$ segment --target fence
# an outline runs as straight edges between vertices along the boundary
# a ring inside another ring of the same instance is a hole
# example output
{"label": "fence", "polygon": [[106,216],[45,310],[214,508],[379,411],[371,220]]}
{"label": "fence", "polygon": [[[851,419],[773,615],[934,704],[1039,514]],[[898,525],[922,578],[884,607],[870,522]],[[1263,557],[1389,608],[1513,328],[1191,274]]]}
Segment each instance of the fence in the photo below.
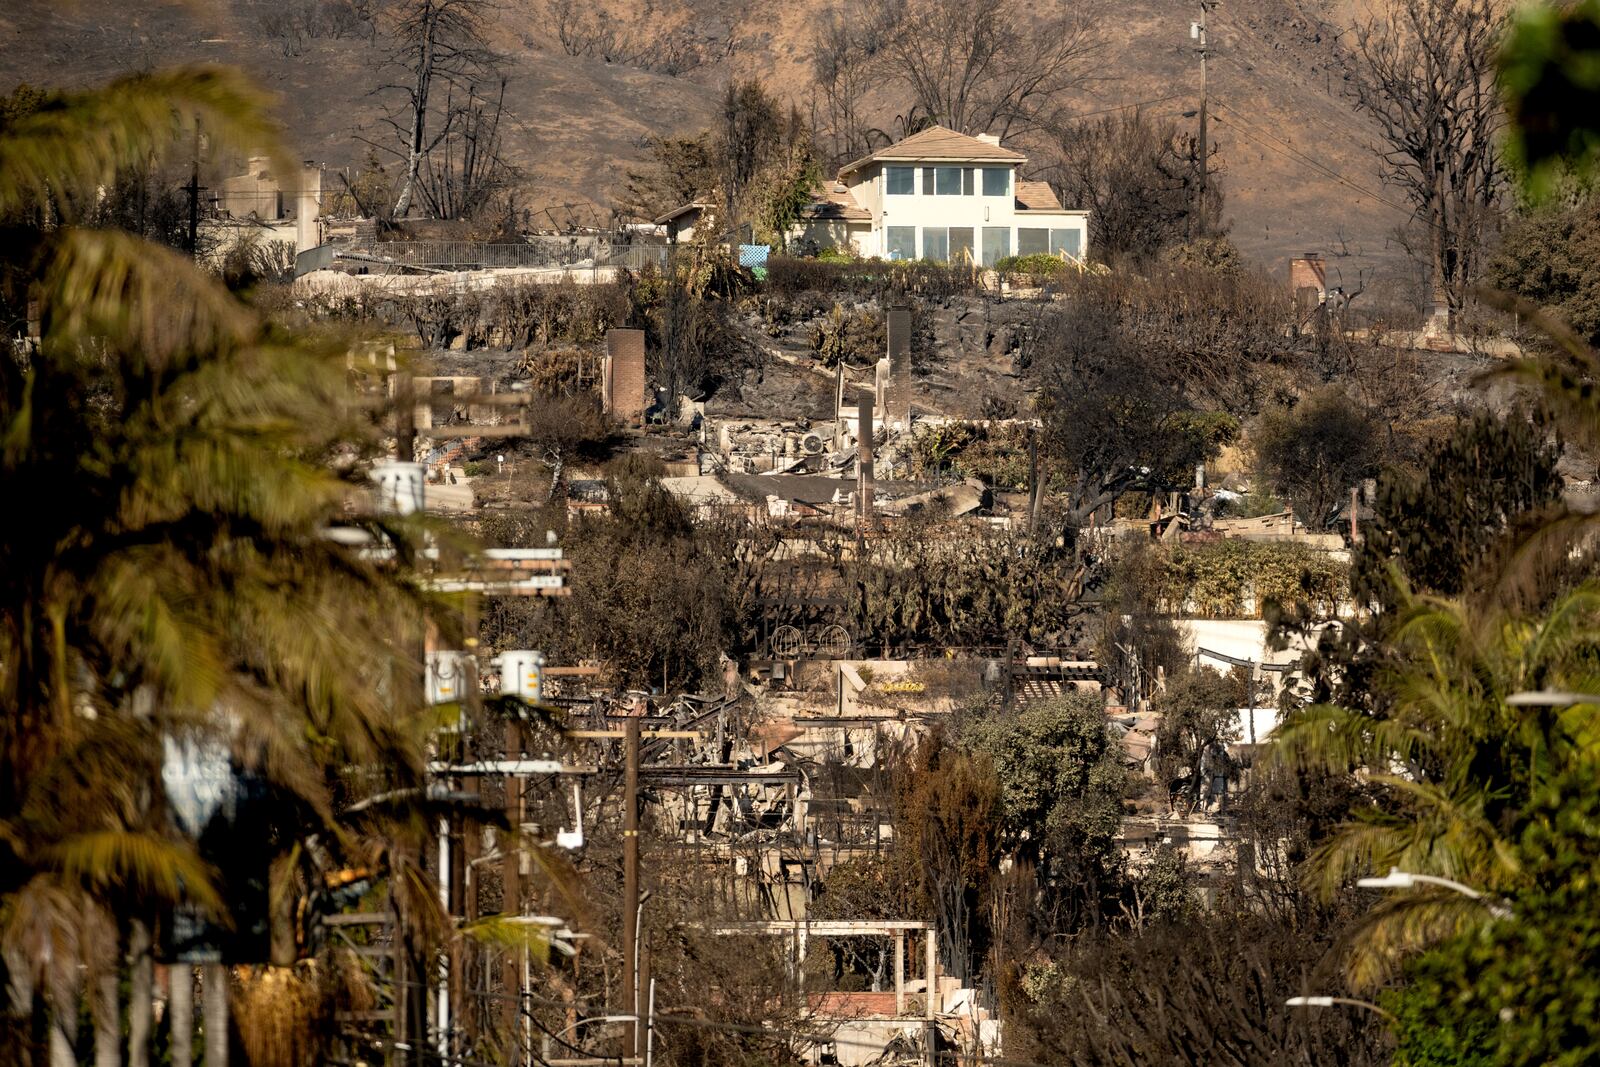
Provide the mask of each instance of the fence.
{"label": "fence", "polygon": [[539,238],[519,243],[482,243],[463,241],[393,241],[372,243],[369,253],[379,259],[409,266],[449,270],[570,267],[619,267],[637,271],[648,265],[663,266],[669,249],[662,245],[624,244],[614,245],[603,237]]}

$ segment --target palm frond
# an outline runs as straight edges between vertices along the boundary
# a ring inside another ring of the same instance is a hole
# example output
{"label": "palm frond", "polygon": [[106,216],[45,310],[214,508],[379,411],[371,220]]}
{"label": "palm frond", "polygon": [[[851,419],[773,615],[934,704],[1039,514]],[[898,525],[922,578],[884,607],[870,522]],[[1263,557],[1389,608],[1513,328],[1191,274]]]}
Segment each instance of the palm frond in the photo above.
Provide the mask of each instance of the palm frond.
{"label": "palm frond", "polygon": [[184,129],[197,123],[215,148],[281,157],[279,129],[268,117],[268,98],[236,70],[219,66],[189,66],[119,78],[101,89],[55,94],[42,108],[0,128],[0,213],[10,213],[50,198],[60,210],[70,210],[73,198],[91,202],[100,187],[112,185],[120,172],[175,152],[192,153],[192,138],[180,137]]}
{"label": "palm frond", "polygon": [[43,327],[52,346],[81,345],[97,340],[127,355],[122,370],[149,368],[159,371],[187,353],[226,351],[248,341],[258,327],[250,310],[203,272],[186,256],[124,232],[68,228],[56,235],[39,291]]}
{"label": "palm frond", "polygon": [[523,917],[494,914],[461,924],[460,931],[464,937],[483,945],[528,951],[530,959],[542,964],[548,962],[552,940],[546,928],[541,925],[519,920]]}
{"label": "palm frond", "polygon": [[125,830],[95,830],[71,834],[42,848],[42,861],[66,880],[94,896],[123,894],[175,903],[187,900],[221,915],[225,906],[213,883],[213,873],[188,844],[170,841],[146,832]]}

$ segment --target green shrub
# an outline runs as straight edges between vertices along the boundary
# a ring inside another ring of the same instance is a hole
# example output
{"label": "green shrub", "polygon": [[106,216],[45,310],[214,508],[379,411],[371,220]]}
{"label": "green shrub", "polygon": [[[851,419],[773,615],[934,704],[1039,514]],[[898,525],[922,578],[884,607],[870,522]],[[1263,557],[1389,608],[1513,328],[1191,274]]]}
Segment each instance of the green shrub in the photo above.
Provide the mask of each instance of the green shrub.
{"label": "green shrub", "polygon": [[1245,615],[1245,594],[1253,594],[1253,616],[1260,616],[1268,600],[1288,605],[1304,601],[1318,614],[1331,615],[1339,602],[1348,598],[1349,564],[1304,544],[1227,539],[1217,542],[1179,545],[1161,559],[1159,573],[1152,577],[1164,610],[1174,614],[1196,614],[1202,617],[1239,617]]}
{"label": "green shrub", "polygon": [[846,259],[841,261],[773,255],[768,261],[767,289],[772,292],[790,294],[817,292],[877,299],[893,294],[913,293],[936,298],[974,292],[980,288],[980,272],[972,268],[924,260],[900,261]]}
{"label": "green shrub", "polygon": [[1057,256],[1045,253],[1036,253],[1023,256],[1011,256],[1000,259],[995,266],[996,271],[1006,274],[1025,274],[1039,276],[1051,276],[1064,273],[1070,269],[1075,269],[1072,263]]}

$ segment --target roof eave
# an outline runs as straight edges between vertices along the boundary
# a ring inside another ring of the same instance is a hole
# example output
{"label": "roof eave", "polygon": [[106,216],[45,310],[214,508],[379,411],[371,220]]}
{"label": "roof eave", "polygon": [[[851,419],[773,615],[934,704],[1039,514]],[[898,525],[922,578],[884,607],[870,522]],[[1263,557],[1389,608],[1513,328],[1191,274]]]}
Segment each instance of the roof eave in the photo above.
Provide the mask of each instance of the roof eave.
{"label": "roof eave", "polygon": [[1029,158],[1016,152],[1005,156],[968,156],[919,154],[909,155],[888,155],[876,153],[845,165],[837,174],[842,181],[845,176],[860,170],[873,163],[942,163],[1023,165]]}

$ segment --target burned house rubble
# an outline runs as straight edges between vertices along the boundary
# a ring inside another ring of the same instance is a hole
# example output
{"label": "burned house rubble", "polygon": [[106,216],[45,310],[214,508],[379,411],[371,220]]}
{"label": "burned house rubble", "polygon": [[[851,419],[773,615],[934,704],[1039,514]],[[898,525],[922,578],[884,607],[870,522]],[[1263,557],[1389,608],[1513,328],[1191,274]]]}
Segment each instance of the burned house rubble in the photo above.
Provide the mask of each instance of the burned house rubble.
{"label": "burned house rubble", "polygon": [[[975,715],[1007,720],[1066,707],[1090,717],[1123,791],[1109,843],[1130,885],[1177,857],[1201,899],[1272,850],[1242,839],[1238,800],[1298,691],[1304,643],[1275,649],[1248,571],[1224,608],[1191,591],[1173,593],[1164,620],[1188,668],[1247,679],[1237,706],[1221,708],[1222,727],[1193,747],[1166,726],[1169,678],[1136,639],[1120,636],[1107,575],[1120,555],[1138,548],[1164,558],[1246,545],[1348,561],[1348,536],[1313,531],[1291,510],[1239,515],[1249,482],[1236,471],[1211,484],[1203,468],[1185,490],[1138,493],[1138,508],[1108,503],[1070,532],[1041,517],[1056,490],[1038,456],[1043,421],[1022,411],[942,412],[910,357],[913,314],[896,306],[885,313],[884,356],[867,366],[828,365],[783,351],[712,396],[670,395],[654,381],[650,330],[610,328],[566,363],[564,387],[595,395],[611,451],[648,459],[650,492],[672,500],[672,537],[712,537],[735,565],[751,571],[699,693],[669,690],[665,665],[622,692],[627,652],[541,667],[541,717],[530,716],[441,772],[517,808],[519,832],[566,850],[576,864],[626,872],[615,910],[625,954],[641,950],[647,891],[695,901],[694,915],[674,922],[780,970],[798,1056],[814,1064],[913,1064],[941,1055],[972,1064],[1008,1054],[999,998],[948,943],[948,917],[921,903],[884,911],[829,895],[829,883],[887,866],[909,846],[902,790],[919,752],[959,733]],[[410,410],[427,511],[453,511],[470,524],[532,508],[552,526],[537,558],[515,560],[533,582],[573,580],[588,596],[622,596],[613,580],[636,563],[623,555],[579,581],[578,562],[555,557],[589,533],[632,521],[627,484],[602,462],[536,451],[535,357],[452,350],[434,354],[426,374],[391,375],[390,398]],[[1007,465],[1005,478],[982,478],[945,461],[948,441],[980,442]],[[492,877],[474,874],[461,915],[489,914],[502,898]],[[530,981],[509,973],[466,997],[462,1011],[487,1012],[493,995],[516,994]],[[605,1016],[643,1018],[648,984],[633,970],[634,997],[608,992]],[[509,617],[508,630],[561,623],[556,603]],[[680,601],[698,595],[689,578],[662,569],[651,582]],[[468,866],[493,855],[492,838],[472,844],[461,841]],[[897,575],[921,568],[944,602]],[[962,548],[970,549],[970,588],[952,575]],[[1371,510],[1355,500],[1347,523],[1355,536]],[[482,699],[491,699],[504,676],[484,672]],[[1030,627],[1038,605],[1071,608]],[[589,932],[567,921],[575,957]],[[577,965],[553,981],[578,986]],[[1009,581],[1021,604],[994,594]]]}

